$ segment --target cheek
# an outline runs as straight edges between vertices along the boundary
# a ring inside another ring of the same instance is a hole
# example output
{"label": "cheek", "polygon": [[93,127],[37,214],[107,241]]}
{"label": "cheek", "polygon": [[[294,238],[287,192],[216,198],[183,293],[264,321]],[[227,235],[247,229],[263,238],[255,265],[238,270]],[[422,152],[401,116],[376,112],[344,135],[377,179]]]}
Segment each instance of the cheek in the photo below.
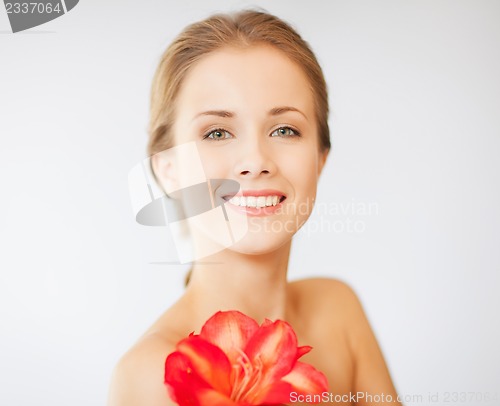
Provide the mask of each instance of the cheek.
{"label": "cheek", "polygon": [[205,172],[206,178],[228,178],[228,171],[230,168],[230,163],[227,155],[228,153],[221,148],[218,152],[216,148],[209,151],[204,150],[203,147],[198,146],[198,149],[202,166]]}
{"label": "cheek", "polygon": [[318,178],[317,167],[317,162],[314,156],[307,157],[307,155],[303,155],[300,159],[295,160],[292,165],[289,165],[286,176],[290,179],[295,188],[297,195],[306,196],[314,195],[316,191]]}

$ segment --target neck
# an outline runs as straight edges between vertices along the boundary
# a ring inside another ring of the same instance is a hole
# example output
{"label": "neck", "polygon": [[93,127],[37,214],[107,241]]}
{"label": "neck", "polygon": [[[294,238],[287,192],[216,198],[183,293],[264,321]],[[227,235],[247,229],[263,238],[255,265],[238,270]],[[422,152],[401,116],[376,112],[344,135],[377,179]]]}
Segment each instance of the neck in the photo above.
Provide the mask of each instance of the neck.
{"label": "neck", "polygon": [[255,319],[258,323],[262,323],[266,317],[272,320],[279,319],[286,319],[287,299],[287,271],[291,242],[290,241],[275,251],[260,255],[251,255],[234,252],[227,249],[204,259],[200,262],[194,264],[189,284],[184,297],[193,307],[197,318],[203,322],[216,312],[220,310],[238,310]]}

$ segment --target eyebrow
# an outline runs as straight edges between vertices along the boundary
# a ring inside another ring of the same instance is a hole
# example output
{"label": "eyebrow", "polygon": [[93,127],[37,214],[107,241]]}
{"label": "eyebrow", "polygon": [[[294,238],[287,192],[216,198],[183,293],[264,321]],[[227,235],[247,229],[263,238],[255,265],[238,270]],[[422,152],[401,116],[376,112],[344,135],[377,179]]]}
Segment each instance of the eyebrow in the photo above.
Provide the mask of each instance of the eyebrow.
{"label": "eyebrow", "polygon": [[[296,112],[300,114],[307,120],[308,120],[307,116],[303,112],[296,108],[291,106],[282,106],[276,107],[271,109],[268,113],[269,116],[277,116],[283,114],[287,112]],[[215,116],[225,118],[232,118],[236,116],[236,113],[224,110],[209,110],[197,114],[193,119],[193,120],[201,116]]]}

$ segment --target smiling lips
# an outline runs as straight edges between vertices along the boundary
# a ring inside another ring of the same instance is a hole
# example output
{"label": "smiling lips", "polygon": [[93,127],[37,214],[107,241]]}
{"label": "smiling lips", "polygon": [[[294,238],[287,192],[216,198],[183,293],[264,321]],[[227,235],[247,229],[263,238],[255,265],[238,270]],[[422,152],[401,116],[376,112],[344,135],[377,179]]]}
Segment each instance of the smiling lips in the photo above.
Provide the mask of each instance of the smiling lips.
{"label": "smiling lips", "polygon": [[269,206],[276,206],[280,202],[281,196],[275,195],[269,195],[267,196],[235,196],[228,201],[230,203],[236,206],[248,207],[252,207],[259,208]]}
{"label": "smiling lips", "polygon": [[277,190],[245,190],[230,198],[227,195],[225,199],[228,203],[230,208],[238,212],[250,216],[268,216],[275,213],[281,206],[281,204],[287,197],[281,192]]}
{"label": "smiling lips", "polygon": [[273,214],[286,198],[286,197],[282,192],[275,190],[246,190],[230,198],[226,195],[225,199],[230,205],[234,209],[252,216],[267,215]]}

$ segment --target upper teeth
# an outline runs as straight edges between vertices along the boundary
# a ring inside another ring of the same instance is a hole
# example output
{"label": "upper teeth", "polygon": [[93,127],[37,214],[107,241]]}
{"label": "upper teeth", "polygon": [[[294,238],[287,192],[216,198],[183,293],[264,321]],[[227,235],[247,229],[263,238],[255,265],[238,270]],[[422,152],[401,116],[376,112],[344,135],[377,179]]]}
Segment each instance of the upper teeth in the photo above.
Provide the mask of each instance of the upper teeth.
{"label": "upper teeth", "polygon": [[279,203],[281,196],[274,196],[268,195],[270,196],[234,196],[228,201],[232,204],[237,206],[254,207],[276,206]]}

